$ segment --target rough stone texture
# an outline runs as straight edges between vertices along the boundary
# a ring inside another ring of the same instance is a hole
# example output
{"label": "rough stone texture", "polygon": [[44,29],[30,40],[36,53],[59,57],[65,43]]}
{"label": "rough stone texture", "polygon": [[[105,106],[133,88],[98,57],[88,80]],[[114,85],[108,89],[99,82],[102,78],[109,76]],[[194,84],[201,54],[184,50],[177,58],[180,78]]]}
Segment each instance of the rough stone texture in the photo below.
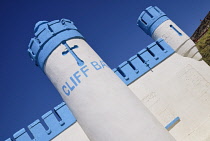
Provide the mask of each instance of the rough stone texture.
{"label": "rough stone texture", "polygon": [[209,12],[199,26],[195,31],[191,37],[191,39],[195,42],[197,42],[207,31],[210,26],[210,12]]}

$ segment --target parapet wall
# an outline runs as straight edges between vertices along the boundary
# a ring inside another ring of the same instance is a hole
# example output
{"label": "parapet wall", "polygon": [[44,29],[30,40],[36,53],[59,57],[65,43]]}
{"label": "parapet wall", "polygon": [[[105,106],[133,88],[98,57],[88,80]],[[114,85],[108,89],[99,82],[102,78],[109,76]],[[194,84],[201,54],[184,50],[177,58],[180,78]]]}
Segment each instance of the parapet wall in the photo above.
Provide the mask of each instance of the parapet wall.
{"label": "parapet wall", "polygon": [[137,55],[132,56],[129,60],[124,62],[117,67],[118,68],[113,69],[114,73],[127,85],[128,85],[149,71],[152,71],[152,67],[153,68],[160,63],[170,56],[170,55],[174,53],[174,50],[162,39],[160,39],[155,42],[154,42],[149,45],[144,49],[137,53]]}
{"label": "parapet wall", "polygon": [[[27,127],[27,129],[23,128],[16,132],[13,136],[13,138],[10,138],[5,141],[30,141],[34,140],[41,141],[45,141],[50,140],[59,134],[67,128],[72,125],[77,121],[71,112],[64,102],[60,103],[62,104],[57,105],[54,109],[49,111],[42,116],[41,119],[38,119],[36,120]],[[45,123],[47,127],[46,129],[41,122]]]}

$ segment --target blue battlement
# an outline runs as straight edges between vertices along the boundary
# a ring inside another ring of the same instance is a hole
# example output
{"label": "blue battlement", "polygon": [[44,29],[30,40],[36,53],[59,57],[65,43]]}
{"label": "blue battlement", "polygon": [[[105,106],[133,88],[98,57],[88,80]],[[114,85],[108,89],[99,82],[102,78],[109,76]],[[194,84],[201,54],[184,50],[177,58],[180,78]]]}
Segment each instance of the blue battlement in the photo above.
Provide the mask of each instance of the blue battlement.
{"label": "blue battlement", "polygon": [[152,36],[153,33],[159,25],[160,25],[165,21],[169,19],[164,12],[160,10],[157,6],[151,6],[147,8],[146,8],[140,15],[137,21],[137,25],[147,34],[151,36]]}
{"label": "blue battlement", "polygon": [[83,37],[78,31],[76,27],[73,23],[73,22],[67,19],[62,19],[60,20],[55,20],[50,22],[46,21],[41,21],[37,22],[34,29],[35,35],[35,37],[31,39],[29,44],[28,47],[29,47],[27,51],[28,51],[29,55],[33,61],[34,61],[37,66],[40,66],[41,69],[43,69],[45,62],[48,57],[54,49],[58,46],[64,41],[74,38],[83,38]]}
{"label": "blue battlement", "polygon": [[160,39],[155,42],[154,42],[147,46],[148,47],[144,49],[139,52],[128,60],[119,65],[117,68],[113,69],[114,73],[127,85],[131,84],[134,81],[149,71],[157,65],[163,61],[167,58],[172,54],[174,53],[174,50],[162,39]]}
{"label": "blue battlement", "polygon": [[[69,109],[63,101],[62,103],[55,107],[54,110],[51,110],[46,113],[43,115],[41,120],[39,119],[36,120],[27,127],[30,133],[27,132],[25,128],[23,128],[16,132],[13,136],[14,139],[9,138],[5,141],[14,141],[12,140],[19,141],[35,141],[33,140],[40,141],[45,141],[50,140],[55,137],[67,128],[74,124],[76,121],[75,117],[73,115]],[[46,125],[48,129],[45,128],[41,122],[42,121]],[[32,134],[33,137],[32,137],[28,134]]]}

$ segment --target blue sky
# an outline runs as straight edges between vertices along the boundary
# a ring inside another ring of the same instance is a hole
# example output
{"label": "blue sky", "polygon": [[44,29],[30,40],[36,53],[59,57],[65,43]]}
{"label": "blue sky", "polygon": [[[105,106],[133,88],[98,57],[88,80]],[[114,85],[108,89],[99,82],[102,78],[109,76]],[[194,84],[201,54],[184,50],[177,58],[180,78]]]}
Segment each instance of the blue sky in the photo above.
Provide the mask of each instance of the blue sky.
{"label": "blue sky", "polygon": [[184,31],[191,36],[200,23],[200,19],[203,19],[210,9],[210,0],[204,0],[176,0],[172,1],[168,0],[122,0],[106,0],[102,1],[98,0],[93,1],[81,0],[74,1],[68,0],[50,0],[52,1],[36,0],[27,1],[17,0],[13,1],[9,0],[1,0],[0,5],[0,39],[1,43],[0,68],[0,105],[1,109],[0,118],[0,140],[4,140],[12,136],[18,130],[25,127],[62,102],[61,98],[56,90],[40,68],[36,67],[29,57],[27,53],[28,44],[30,40],[34,35],[33,29],[36,22],[43,20],[51,21],[64,18],[72,20],[90,45],[112,69],[124,61],[128,59],[153,41],[150,37],[145,34],[141,29],[137,27],[136,22],[138,17],[143,10],[149,6],[157,6],[168,15],[168,17],[172,20]]}

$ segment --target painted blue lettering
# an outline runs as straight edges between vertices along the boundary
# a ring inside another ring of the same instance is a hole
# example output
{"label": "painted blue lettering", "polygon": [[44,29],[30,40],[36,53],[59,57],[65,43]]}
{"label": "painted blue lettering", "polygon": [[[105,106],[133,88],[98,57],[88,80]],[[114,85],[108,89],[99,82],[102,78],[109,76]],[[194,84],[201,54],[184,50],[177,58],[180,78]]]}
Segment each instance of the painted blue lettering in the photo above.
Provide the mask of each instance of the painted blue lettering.
{"label": "painted blue lettering", "polygon": [[105,68],[103,67],[107,66],[105,62],[104,61],[100,61],[102,67]]}
{"label": "painted blue lettering", "polygon": [[71,80],[74,84],[76,87],[78,85],[75,80],[71,77],[70,78]]}
{"label": "painted blue lettering", "polygon": [[[78,82],[78,83],[82,82],[79,80],[79,77],[81,77],[81,75],[77,73],[79,73],[79,71],[78,71],[73,74],[73,75]],[[77,76],[77,74],[78,74],[78,75]]]}
{"label": "painted blue lettering", "polygon": [[62,87],[62,91],[63,90],[65,94],[69,96],[70,95],[70,91],[68,90],[66,93],[65,89],[67,88],[64,84]]}
{"label": "painted blue lettering", "polygon": [[91,62],[92,66],[97,70],[100,70],[102,68],[96,61],[92,61],[94,62]]}
{"label": "painted blue lettering", "polygon": [[69,88],[72,92],[73,91],[75,87],[76,86],[72,86],[72,88],[66,81],[65,83]]}
{"label": "painted blue lettering", "polygon": [[[87,65],[85,65],[81,67],[79,71],[77,71],[71,76],[69,78],[70,81],[69,82],[65,82],[65,83],[62,87],[63,92],[68,96],[70,95],[71,91],[73,91],[79,84],[80,82],[81,84],[81,78],[82,74],[81,76],[80,71],[82,72],[85,77],[88,77],[87,71],[88,73],[89,69]],[[95,69],[95,70],[99,70],[103,68],[105,68],[105,66],[108,67],[104,61],[100,60],[101,61],[96,62],[98,61],[92,61],[91,64]]]}
{"label": "painted blue lettering", "polygon": [[87,67],[87,65],[84,66],[80,69],[85,76],[87,77],[89,76],[85,73],[89,70]]}

